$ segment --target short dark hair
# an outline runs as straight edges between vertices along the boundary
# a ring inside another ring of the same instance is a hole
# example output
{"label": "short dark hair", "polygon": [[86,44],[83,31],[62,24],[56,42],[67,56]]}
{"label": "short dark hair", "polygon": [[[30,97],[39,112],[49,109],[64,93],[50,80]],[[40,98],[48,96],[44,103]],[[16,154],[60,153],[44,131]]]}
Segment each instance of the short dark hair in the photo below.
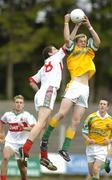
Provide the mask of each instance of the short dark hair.
{"label": "short dark hair", "polygon": [[102,97],[104,98],[100,98],[99,102],[102,100],[107,101],[108,107],[110,104],[110,102],[109,98],[108,98]]}
{"label": "short dark hair", "polygon": [[47,59],[49,56],[49,54],[47,53],[51,52],[53,46],[48,46],[44,48],[42,52],[42,55],[44,59]]}

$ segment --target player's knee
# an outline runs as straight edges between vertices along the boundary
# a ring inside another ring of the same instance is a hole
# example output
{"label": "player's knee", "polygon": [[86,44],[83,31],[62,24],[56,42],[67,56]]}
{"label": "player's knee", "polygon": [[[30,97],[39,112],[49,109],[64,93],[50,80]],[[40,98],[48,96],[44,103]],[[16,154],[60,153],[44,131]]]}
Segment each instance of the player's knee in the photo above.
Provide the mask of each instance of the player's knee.
{"label": "player's knee", "polygon": [[42,121],[38,122],[38,126],[41,130],[45,129],[46,123],[45,121],[40,122]]}
{"label": "player's knee", "polygon": [[8,162],[10,157],[10,156],[5,155],[3,158],[3,161]]}
{"label": "player's knee", "polygon": [[42,129],[44,129],[48,126],[46,124],[43,124]]}
{"label": "player's knee", "polygon": [[73,119],[72,120],[72,125],[76,127],[76,126],[80,125],[81,120],[79,119],[81,118],[77,117]]}
{"label": "player's knee", "polygon": [[60,111],[62,112],[58,112],[57,116],[59,120],[62,120],[63,119],[65,115],[64,112]]}

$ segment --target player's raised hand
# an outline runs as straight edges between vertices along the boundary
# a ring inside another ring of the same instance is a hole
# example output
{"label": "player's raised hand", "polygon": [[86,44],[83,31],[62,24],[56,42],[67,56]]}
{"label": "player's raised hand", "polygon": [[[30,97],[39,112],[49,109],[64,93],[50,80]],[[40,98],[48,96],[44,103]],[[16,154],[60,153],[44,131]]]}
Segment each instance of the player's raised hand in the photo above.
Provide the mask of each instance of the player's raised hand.
{"label": "player's raised hand", "polygon": [[67,24],[70,20],[70,14],[66,14],[64,17],[65,24],[66,22]]}
{"label": "player's raised hand", "polygon": [[88,27],[88,28],[91,27],[90,21],[89,20],[87,16],[84,16],[82,23],[84,25]]}

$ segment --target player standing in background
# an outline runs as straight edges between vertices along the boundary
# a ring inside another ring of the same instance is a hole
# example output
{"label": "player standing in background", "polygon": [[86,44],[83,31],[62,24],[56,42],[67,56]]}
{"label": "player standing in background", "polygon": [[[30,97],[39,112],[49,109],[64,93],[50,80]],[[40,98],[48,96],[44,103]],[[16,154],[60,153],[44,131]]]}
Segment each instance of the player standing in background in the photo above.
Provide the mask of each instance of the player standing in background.
{"label": "player standing in background", "polygon": [[[41,69],[37,72],[37,74],[29,78],[30,84],[33,89],[36,90],[36,93],[34,98],[35,108],[38,114],[38,121],[34,127],[33,127],[27,140],[23,147],[24,148],[20,148],[20,153],[22,154],[22,158],[24,162],[28,159],[25,158],[29,157],[29,152],[31,148],[36,137],[38,137],[45,127],[48,121],[49,116],[51,113],[53,109],[55,101],[57,95],[57,91],[60,87],[60,85],[62,78],[63,60],[66,55],[67,55],[68,51],[70,51],[69,47],[72,47],[72,42],[65,41],[65,43],[59,50],[52,46],[47,47],[43,50],[44,64]],[[57,170],[56,165],[55,167],[49,159],[48,160],[47,154],[44,153],[45,158],[42,158],[40,162],[40,163],[48,168],[48,169],[53,170]],[[69,34],[65,31],[68,30],[64,25],[64,34],[67,34],[64,36],[67,36]],[[40,90],[38,87],[38,83],[41,83]],[[67,40],[70,37],[66,37]]]}
{"label": "player standing in background", "polygon": [[[69,126],[65,132],[65,139],[62,148],[59,152],[59,153],[66,161],[70,161],[70,156],[69,158],[68,150],[71,144],[71,142],[75,135],[77,127],[78,127],[87,107],[88,107],[89,87],[89,81],[91,78],[95,73],[95,66],[93,60],[95,56],[95,51],[97,51],[99,47],[100,41],[99,37],[90,23],[86,15],[82,23],[76,24],[73,31],[72,31],[71,35],[67,35],[65,36],[65,40],[69,42],[72,41],[74,44],[74,48],[73,48],[71,53],[70,54],[67,58],[67,67],[69,71],[71,76],[71,80],[67,85],[60,107],[59,111],[56,113],[50,121],[47,129],[44,134],[42,138],[41,149],[41,158],[45,158],[47,153],[48,147],[48,141],[51,134],[53,130],[57,127],[60,120],[64,118],[71,108],[73,107],[73,112],[70,125]],[[87,35],[83,34],[76,35],[78,30],[81,25],[85,25],[89,31],[92,36],[92,38],[87,39]],[[70,15],[68,14],[66,15],[65,16],[65,28],[67,33],[69,33],[69,27]]]}
{"label": "player standing in background", "polygon": [[[3,153],[3,158],[1,166],[1,180],[6,180],[7,172],[7,167],[9,159],[11,158],[14,154],[17,161],[18,167],[20,171],[21,179],[22,180],[27,180],[27,175],[26,168],[20,157],[19,150],[19,149],[25,142],[28,137],[29,133],[29,132],[36,123],[36,120],[33,115],[26,111],[24,111],[24,98],[22,95],[18,95],[14,97],[14,108],[12,111],[8,112],[7,112],[1,117],[0,124],[0,143],[3,143],[5,140],[5,143]],[[8,132],[5,138],[4,126],[7,125],[8,125]]]}
{"label": "player standing in background", "polygon": [[88,167],[89,171],[90,179],[95,180],[99,180],[100,178],[100,170],[102,166],[106,160],[108,153],[108,147],[112,141],[111,135],[112,133],[112,118],[107,112],[109,107],[109,103],[107,100],[103,99],[101,99],[99,103],[98,110],[98,111],[93,113],[88,116],[84,122],[82,131],[84,139],[86,140],[86,154],[88,163]]}

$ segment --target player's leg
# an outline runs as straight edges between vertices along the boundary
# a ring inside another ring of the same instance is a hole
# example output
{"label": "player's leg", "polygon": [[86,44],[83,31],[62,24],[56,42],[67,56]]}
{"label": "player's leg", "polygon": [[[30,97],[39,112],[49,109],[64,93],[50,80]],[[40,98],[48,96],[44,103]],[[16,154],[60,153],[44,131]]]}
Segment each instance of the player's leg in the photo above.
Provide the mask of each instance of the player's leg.
{"label": "player's leg", "polygon": [[91,180],[93,176],[93,168],[95,160],[95,157],[93,153],[93,148],[95,147],[87,145],[86,148],[86,155],[88,167],[88,174],[86,178],[86,180]]}
{"label": "player's leg", "polygon": [[70,161],[70,156],[69,158],[68,150],[71,144],[73,138],[74,138],[77,127],[79,125],[82,118],[85,112],[85,109],[87,106],[88,97],[89,93],[89,89],[87,85],[87,87],[84,85],[76,81],[71,81],[69,85],[69,87],[67,91],[66,92],[65,97],[70,99],[73,104],[74,102],[74,109],[71,121],[71,123],[67,129],[65,133],[65,138],[62,148],[59,152],[60,155],[64,157],[63,158],[67,161]]}
{"label": "player's leg", "polygon": [[[70,82],[67,86],[67,87],[64,94],[64,98],[62,99],[59,111],[57,112],[49,122],[48,128],[46,130],[42,138],[41,147],[40,146],[41,150],[41,157],[45,157],[44,153],[43,155],[43,151],[46,147],[47,148],[48,141],[51,134],[53,130],[57,127],[60,120],[64,118],[64,117],[67,113],[73,104],[71,99],[70,96],[71,98],[71,93],[70,94],[69,96],[68,90],[71,84]],[[67,98],[65,95],[68,93]],[[71,91],[70,89],[70,93]]]}
{"label": "player's leg", "polygon": [[29,137],[23,147],[24,148],[20,148],[20,153],[22,158],[24,162],[24,164],[28,164],[26,162],[29,155],[29,152],[36,137],[38,137],[38,136],[43,130],[46,125],[46,124],[48,120],[48,118],[51,113],[53,109],[57,93],[57,89],[55,87],[49,86],[45,86],[44,88],[44,86],[36,93],[35,98],[35,108],[37,112],[38,110],[38,120],[36,124],[32,129],[30,133]]}
{"label": "player's leg", "polygon": [[64,117],[70,109],[71,108],[73,104],[69,99],[65,98],[63,98],[61,103],[60,108],[58,112],[58,114],[57,112],[49,122],[48,128],[46,130],[43,135],[42,139],[47,140],[47,142],[53,130],[57,127],[60,120],[64,118]]}
{"label": "player's leg", "polygon": [[23,159],[25,167],[26,165],[27,167],[27,160],[29,156],[29,152],[32,147],[34,141],[36,137],[38,137],[41,132],[44,128],[46,124],[48,118],[51,113],[52,110],[46,107],[40,107],[38,114],[38,120],[37,122],[30,132],[29,138],[28,138],[22,148],[19,148],[20,154],[22,159]]}
{"label": "player's leg", "polygon": [[96,159],[94,163],[93,170],[93,176],[92,180],[99,180],[100,178],[100,171],[101,167],[104,162],[102,160]]}
{"label": "player's leg", "polygon": [[109,173],[111,169],[110,166],[110,160],[107,156],[105,163],[104,164],[104,168],[107,173]]}
{"label": "player's leg", "polygon": [[70,125],[65,132],[65,137],[64,142],[62,148],[59,152],[59,153],[66,161],[70,161],[70,157],[69,156],[68,151],[70,147],[72,140],[75,136],[76,130],[77,128],[80,124],[80,122],[85,112],[85,108],[81,106],[75,105],[74,108],[72,118],[71,124]]}
{"label": "player's leg", "polygon": [[3,159],[1,165],[1,180],[6,180],[7,172],[7,168],[8,162],[11,156],[13,156],[14,152],[10,146],[5,145],[3,152]]}
{"label": "player's leg", "polygon": [[39,109],[38,116],[38,120],[34,127],[32,129],[30,133],[29,138],[33,143],[35,139],[37,136],[38,138],[38,136],[44,128],[46,125],[48,118],[52,111],[50,108],[44,107],[40,107]]}
{"label": "player's leg", "polygon": [[27,180],[27,170],[25,166],[24,165],[23,161],[19,159],[17,159],[17,162],[20,173],[21,176],[21,180]]}
{"label": "player's leg", "polygon": [[88,162],[88,170],[89,172],[86,178],[86,180],[91,180],[93,176],[93,168],[94,162]]}
{"label": "player's leg", "polygon": [[47,148],[48,144],[48,141],[50,136],[52,132],[57,126],[59,121],[63,118],[64,118],[64,117],[70,109],[71,108],[73,104],[69,99],[65,98],[64,97],[61,103],[60,108],[57,114],[55,114],[53,118],[49,121],[49,124],[44,134],[43,135],[40,148],[41,150],[41,158],[46,158],[46,156],[45,152],[47,152],[48,146]]}
{"label": "player's leg", "polygon": [[110,157],[112,153],[112,145],[110,143],[108,146],[108,154],[103,167],[105,169],[106,173],[109,173],[111,171],[110,164]]}

